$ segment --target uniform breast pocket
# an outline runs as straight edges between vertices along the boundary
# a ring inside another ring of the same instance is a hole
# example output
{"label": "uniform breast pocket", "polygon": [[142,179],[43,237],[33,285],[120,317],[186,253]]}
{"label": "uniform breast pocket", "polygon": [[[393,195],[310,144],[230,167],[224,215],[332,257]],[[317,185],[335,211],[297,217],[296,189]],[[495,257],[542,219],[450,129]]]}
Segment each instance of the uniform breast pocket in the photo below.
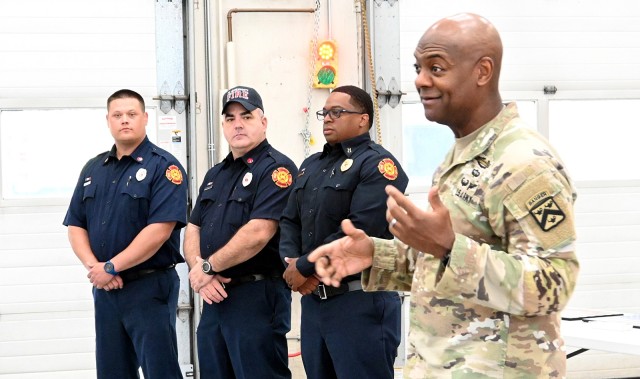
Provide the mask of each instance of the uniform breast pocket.
{"label": "uniform breast pocket", "polygon": [[98,188],[94,185],[88,185],[84,187],[83,196],[83,202],[87,203],[88,202],[89,202],[95,197],[96,193],[96,188]]}
{"label": "uniform breast pocket", "polygon": [[331,218],[335,220],[341,220],[347,217],[349,211],[354,190],[354,186],[347,180],[336,180],[325,184],[323,188],[323,204],[328,204],[324,209],[325,213]]}
{"label": "uniform breast pocket", "polygon": [[227,210],[226,214],[224,216],[226,221],[236,230],[238,229],[248,221],[252,209],[253,193],[245,188],[236,188],[228,199]]}
{"label": "uniform breast pocket", "polygon": [[122,199],[126,204],[126,206],[129,210],[130,218],[132,222],[140,221],[141,223],[145,223],[149,216],[150,194],[150,188],[142,182],[132,182],[125,187],[122,193]]}
{"label": "uniform breast pocket", "polygon": [[292,189],[292,190],[296,197],[298,204],[303,204],[303,198],[304,190],[305,188],[309,177],[307,176],[304,176],[297,178]]}
{"label": "uniform breast pocket", "polygon": [[86,211],[87,217],[90,218],[94,216],[94,207],[96,206],[95,199],[97,189],[96,185],[88,185],[84,187],[83,194],[83,198],[82,200],[84,204]]}

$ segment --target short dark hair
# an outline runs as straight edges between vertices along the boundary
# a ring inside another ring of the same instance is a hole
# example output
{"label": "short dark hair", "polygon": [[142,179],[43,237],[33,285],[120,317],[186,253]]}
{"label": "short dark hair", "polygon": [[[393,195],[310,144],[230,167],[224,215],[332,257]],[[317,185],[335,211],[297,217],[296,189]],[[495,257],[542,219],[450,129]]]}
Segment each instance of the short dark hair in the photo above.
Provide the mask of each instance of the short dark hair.
{"label": "short dark hair", "polygon": [[347,94],[351,97],[350,102],[361,109],[357,109],[369,115],[369,130],[373,126],[374,114],[373,102],[371,96],[367,92],[360,88],[352,85],[346,85],[335,88],[332,92],[338,92]]}
{"label": "short dark hair", "polygon": [[110,104],[113,100],[120,99],[133,98],[137,99],[140,103],[143,111],[145,111],[145,103],[143,97],[138,93],[132,90],[126,89],[122,89],[115,92],[108,98],[107,103],[107,110]]}

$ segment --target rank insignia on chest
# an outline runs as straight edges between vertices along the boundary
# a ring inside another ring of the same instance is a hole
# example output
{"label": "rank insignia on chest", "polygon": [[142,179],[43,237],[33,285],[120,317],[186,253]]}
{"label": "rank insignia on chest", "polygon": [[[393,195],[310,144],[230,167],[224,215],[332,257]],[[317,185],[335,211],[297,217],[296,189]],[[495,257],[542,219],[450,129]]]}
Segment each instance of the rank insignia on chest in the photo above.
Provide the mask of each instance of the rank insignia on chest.
{"label": "rank insignia on chest", "polygon": [[167,169],[165,173],[167,179],[171,181],[173,183],[177,185],[181,184],[183,180],[183,176],[181,171],[176,165],[172,165],[167,168]]}
{"label": "rank insignia on chest", "polygon": [[391,158],[386,158],[379,162],[378,167],[379,172],[388,180],[395,180],[398,176],[398,171],[397,167]]}
{"label": "rank insignia on chest", "polygon": [[353,162],[353,160],[351,159],[346,159],[342,164],[340,168],[342,172],[344,172],[348,170],[352,166]]}
{"label": "rank insignia on chest", "polygon": [[566,217],[564,212],[555,201],[553,197],[549,196],[548,191],[542,191],[529,199],[526,204],[529,211],[543,231],[549,231],[561,223]]}
{"label": "rank insignia on chest", "polygon": [[292,176],[288,169],[280,167],[272,172],[272,179],[277,186],[281,188],[285,188],[289,187],[292,183]]}

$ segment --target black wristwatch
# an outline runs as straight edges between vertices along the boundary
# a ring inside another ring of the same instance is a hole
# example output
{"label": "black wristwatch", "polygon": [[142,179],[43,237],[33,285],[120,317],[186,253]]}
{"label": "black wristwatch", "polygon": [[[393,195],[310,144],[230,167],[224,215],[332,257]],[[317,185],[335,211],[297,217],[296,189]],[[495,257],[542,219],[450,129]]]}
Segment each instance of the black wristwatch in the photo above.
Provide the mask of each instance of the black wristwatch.
{"label": "black wristwatch", "polygon": [[115,276],[116,275],[118,275],[118,272],[116,271],[114,266],[112,262],[111,261],[107,261],[104,265],[104,271],[108,273]]}
{"label": "black wristwatch", "polygon": [[206,259],[202,261],[202,269],[205,274],[210,275],[216,275],[217,273],[213,268],[212,264]]}

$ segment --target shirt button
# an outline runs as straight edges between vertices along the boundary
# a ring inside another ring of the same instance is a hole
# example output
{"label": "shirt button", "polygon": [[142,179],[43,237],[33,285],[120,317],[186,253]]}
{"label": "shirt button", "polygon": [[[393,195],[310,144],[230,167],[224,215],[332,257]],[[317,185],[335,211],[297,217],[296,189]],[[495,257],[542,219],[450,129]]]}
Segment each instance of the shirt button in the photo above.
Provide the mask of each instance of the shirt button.
{"label": "shirt button", "polygon": [[326,172],[328,170],[324,169],[323,168],[322,172]]}
{"label": "shirt button", "polygon": [[310,237],[314,234],[311,232],[309,232],[308,235]]}
{"label": "shirt button", "polygon": [[102,225],[105,225],[106,223],[107,222],[103,220],[102,223]]}
{"label": "shirt button", "polygon": [[315,187],[314,186],[313,191],[315,191],[319,188]]}
{"label": "shirt button", "polygon": [[311,208],[309,211],[310,214],[314,212],[313,208],[312,210]]}
{"label": "shirt button", "polygon": [[114,184],[118,181],[115,180],[113,180],[112,183]]}

